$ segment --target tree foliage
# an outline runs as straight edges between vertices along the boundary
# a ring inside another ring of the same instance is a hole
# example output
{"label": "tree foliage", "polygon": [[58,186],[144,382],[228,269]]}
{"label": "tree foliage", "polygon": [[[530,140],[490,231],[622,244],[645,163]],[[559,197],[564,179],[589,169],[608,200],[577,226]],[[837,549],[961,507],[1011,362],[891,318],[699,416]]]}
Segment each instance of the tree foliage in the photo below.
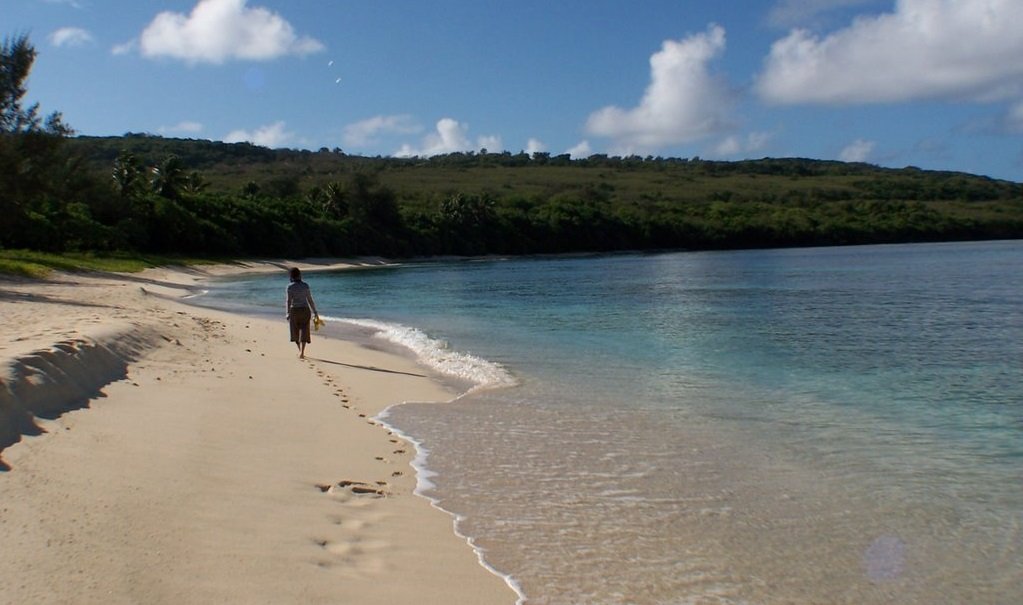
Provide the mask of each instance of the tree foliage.
{"label": "tree foliage", "polygon": [[461,152],[426,158],[371,158],[347,155],[340,150],[271,150],[253,145],[170,139],[138,133],[117,137],[71,137],[58,112],[41,120],[37,104],[24,107],[25,83],[36,53],[25,36],[4,40],[0,53],[0,247],[46,250],[124,250],[147,253],[217,256],[480,255],[657,249],[707,249],[852,244],[1023,237],[1023,185],[964,173],[882,168],[865,164],[776,157],[731,163],[679,158],[589,156],[575,161],[565,154]]}
{"label": "tree foliage", "polygon": [[[5,38],[0,47],[0,245],[15,238],[45,246],[56,236],[54,222],[67,224],[84,221],[80,203],[67,188],[75,180],[74,167],[59,152],[64,138],[72,132],[63,122],[60,113],[53,113],[44,120],[40,118],[38,104],[23,107],[27,79],[37,54],[26,35]],[[47,219],[50,214],[55,215],[56,221]]]}
{"label": "tree foliage", "polygon": [[43,133],[62,136],[70,134],[70,129],[63,123],[61,114],[57,112],[51,113],[44,121],[38,116],[39,107],[38,102],[26,108],[22,106],[23,98],[27,92],[26,82],[37,54],[26,34],[13,37],[6,37],[0,47],[0,133],[6,134],[27,133]]}

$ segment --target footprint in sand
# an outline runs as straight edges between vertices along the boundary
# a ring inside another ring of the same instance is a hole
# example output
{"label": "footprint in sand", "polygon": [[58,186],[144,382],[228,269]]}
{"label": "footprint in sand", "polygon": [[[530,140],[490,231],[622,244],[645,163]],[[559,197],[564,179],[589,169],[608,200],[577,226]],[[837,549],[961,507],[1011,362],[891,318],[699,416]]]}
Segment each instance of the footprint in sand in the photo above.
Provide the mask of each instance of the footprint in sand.
{"label": "footprint in sand", "polygon": [[354,532],[363,530],[370,525],[369,521],[359,518],[352,518],[347,516],[335,515],[331,515],[327,517],[335,527],[336,525],[340,530]]}
{"label": "footprint in sand", "polygon": [[316,484],[316,487],[322,492],[334,496],[344,496],[348,495],[365,496],[376,498],[381,498],[387,496],[387,492],[382,489],[373,486],[365,482],[348,480],[342,480],[332,484]]}
{"label": "footprint in sand", "polygon": [[377,574],[386,570],[386,561],[379,555],[380,551],[385,550],[390,547],[390,543],[379,540],[363,540],[355,536],[354,538],[338,540],[314,539],[314,544],[327,553],[330,558],[317,560],[315,564],[319,567],[336,571],[348,576],[356,577],[369,574]]}

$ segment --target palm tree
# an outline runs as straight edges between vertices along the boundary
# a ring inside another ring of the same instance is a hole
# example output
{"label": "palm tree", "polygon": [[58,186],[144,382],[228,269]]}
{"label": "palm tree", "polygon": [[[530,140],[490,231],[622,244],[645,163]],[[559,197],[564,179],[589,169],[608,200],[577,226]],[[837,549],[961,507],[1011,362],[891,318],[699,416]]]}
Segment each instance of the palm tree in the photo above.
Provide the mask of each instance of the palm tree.
{"label": "palm tree", "polygon": [[183,190],[187,193],[194,195],[201,193],[206,190],[209,184],[198,171],[193,171],[184,179]]}
{"label": "palm tree", "polygon": [[125,198],[129,198],[133,197],[141,191],[144,175],[143,167],[135,155],[126,151],[122,151],[115,161],[112,173],[112,178],[121,196]]}
{"label": "palm tree", "polygon": [[187,183],[182,163],[177,156],[171,155],[164,160],[160,165],[151,168],[151,183],[153,191],[163,197],[177,199]]}
{"label": "palm tree", "polygon": [[346,194],[345,189],[339,182],[332,182],[327,184],[323,192],[323,197],[322,206],[324,213],[332,218],[341,219],[348,215],[348,204],[346,200]]}

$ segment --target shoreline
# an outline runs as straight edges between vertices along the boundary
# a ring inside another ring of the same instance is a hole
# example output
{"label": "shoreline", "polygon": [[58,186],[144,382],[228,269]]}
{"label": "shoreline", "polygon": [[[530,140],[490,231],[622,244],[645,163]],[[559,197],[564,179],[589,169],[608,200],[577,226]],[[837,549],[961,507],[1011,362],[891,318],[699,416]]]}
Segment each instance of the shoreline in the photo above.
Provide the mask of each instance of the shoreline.
{"label": "shoreline", "polygon": [[493,567],[485,558],[485,550],[477,544],[474,538],[463,533],[459,526],[465,517],[442,506],[439,499],[424,493],[433,485],[427,475],[434,475],[426,466],[425,462],[429,453],[418,440],[386,422],[390,410],[407,402],[401,402],[387,407],[373,418],[401,439],[411,444],[416,453],[409,465],[415,470],[416,480],[416,486],[413,490],[414,495],[428,502],[432,508],[442,513],[452,520],[453,533],[467,545],[471,548],[476,557],[478,565],[503,581],[507,587],[515,593],[516,597],[515,605],[522,605],[527,598],[519,582],[512,576]]}
{"label": "shoreline", "polygon": [[283,271],[285,267],[326,270],[388,264],[379,258],[344,262],[314,258],[303,262],[265,261],[196,267],[151,269],[139,274],[57,274],[43,281],[3,280],[0,308],[6,316],[0,350],[0,458],[9,470],[0,471],[0,533],[5,547],[0,555],[0,576],[13,579],[4,593],[17,602],[391,602],[404,598],[421,602],[516,603],[522,599],[513,581],[489,567],[471,541],[457,532],[457,519],[417,492],[416,442],[387,427],[385,409],[407,401],[447,401],[456,395],[425,375],[410,360],[330,338],[315,338],[304,361],[298,360],[283,323],[182,303],[206,279],[242,273]]}

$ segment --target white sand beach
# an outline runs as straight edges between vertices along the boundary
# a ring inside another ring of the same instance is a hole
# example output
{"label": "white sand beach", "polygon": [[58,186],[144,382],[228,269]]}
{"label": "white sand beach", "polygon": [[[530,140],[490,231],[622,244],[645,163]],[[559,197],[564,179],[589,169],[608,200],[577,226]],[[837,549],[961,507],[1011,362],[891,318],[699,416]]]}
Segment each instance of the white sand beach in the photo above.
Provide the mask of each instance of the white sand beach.
{"label": "white sand beach", "polygon": [[299,360],[283,319],[271,321],[188,306],[178,300],[210,276],[245,271],[280,271],[282,294],[287,281],[284,262],[151,269],[139,274],[56,274],[43,281],[0,278],[0,561],[0,603],[434,603],[513,604],[518,596],[506,582],[483,567],[469,544],[454,533],[452,518],[415,494],[414,448],[372,418],[387,406],[404,401],[441,401],[454,397],[409,360],[344,341],[314,337],[305,360]]}

